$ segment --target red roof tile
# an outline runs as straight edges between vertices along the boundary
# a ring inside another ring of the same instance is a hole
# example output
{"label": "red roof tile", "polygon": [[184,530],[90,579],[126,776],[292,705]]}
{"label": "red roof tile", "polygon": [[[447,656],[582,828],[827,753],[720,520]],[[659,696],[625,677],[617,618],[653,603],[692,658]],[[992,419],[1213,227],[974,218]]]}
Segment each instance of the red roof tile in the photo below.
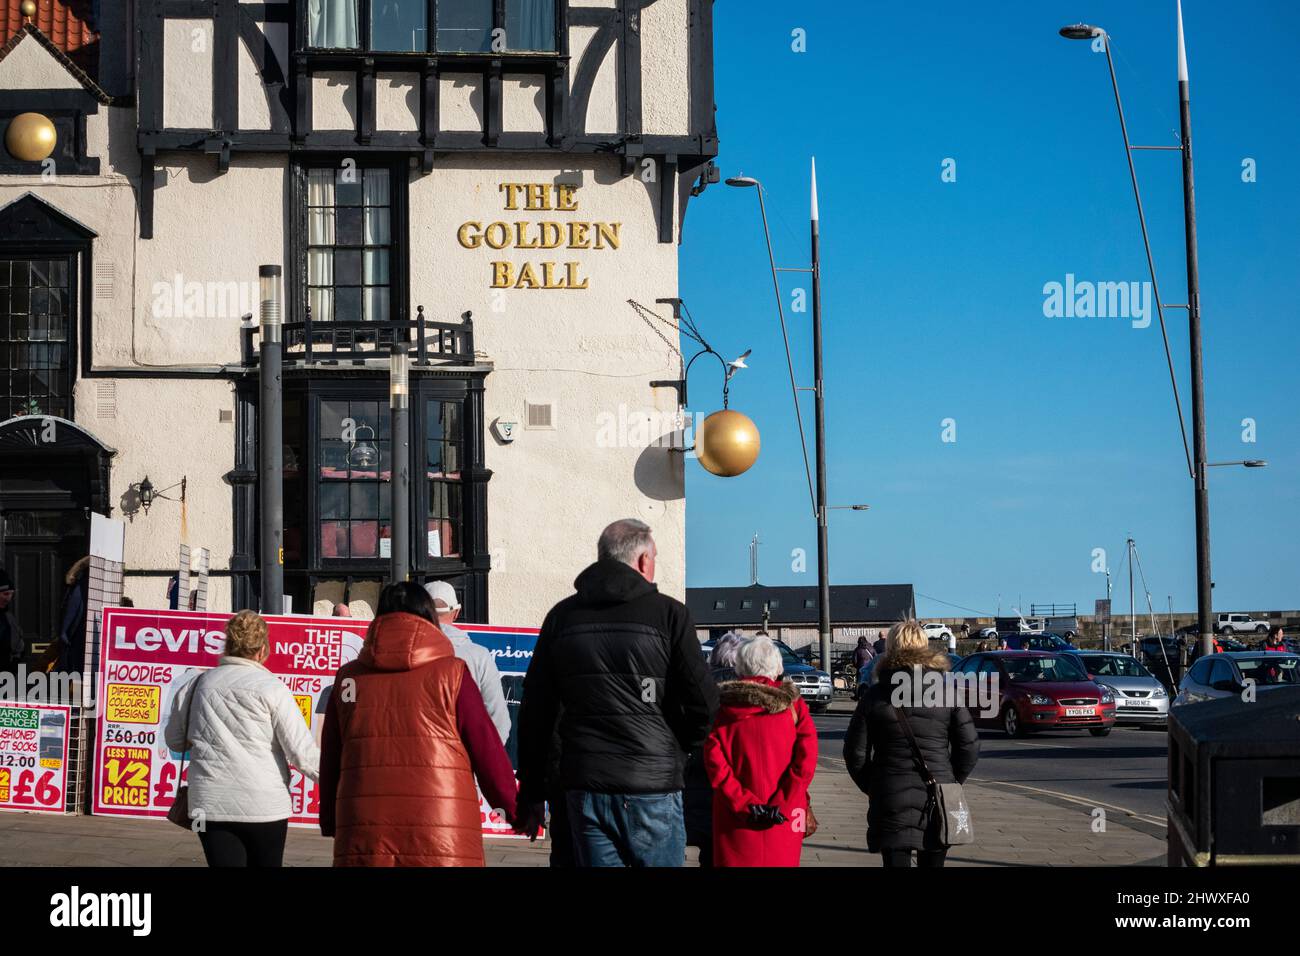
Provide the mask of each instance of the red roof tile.
{"label": "red roof tile", "polygon": [[[69,59],[93,78],[97,77],[100,37],[90,24],[92,12],[92,0],[36,0],[37,12],[32,22],[59,50],[68,55]],[[22,0],[0,0],[0,43],[10,40],[22,29],[25,19],[21,12]]]}

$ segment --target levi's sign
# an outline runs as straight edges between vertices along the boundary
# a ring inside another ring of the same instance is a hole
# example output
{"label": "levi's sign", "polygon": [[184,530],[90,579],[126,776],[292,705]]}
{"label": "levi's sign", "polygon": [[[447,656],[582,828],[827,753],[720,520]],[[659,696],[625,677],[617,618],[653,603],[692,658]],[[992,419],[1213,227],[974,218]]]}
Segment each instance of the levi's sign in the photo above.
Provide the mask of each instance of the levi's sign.
{"label": "levi's sign", "polygon": [[[491,261],[491,289],[587,289],[589,280],[581,274],[580,261],[563,258],[569,250],[615,250],[619,249],[621,223],[583,221],[566,217],[491,222],[469,221],[462,223],[456,232],[459,245],[466,249],[562,250],[553,257],[520,263],[503,260]],[[570,184],[533,183],[500,183],[499,188],[506,212],[574,213],[578,211],[577,186]]]}

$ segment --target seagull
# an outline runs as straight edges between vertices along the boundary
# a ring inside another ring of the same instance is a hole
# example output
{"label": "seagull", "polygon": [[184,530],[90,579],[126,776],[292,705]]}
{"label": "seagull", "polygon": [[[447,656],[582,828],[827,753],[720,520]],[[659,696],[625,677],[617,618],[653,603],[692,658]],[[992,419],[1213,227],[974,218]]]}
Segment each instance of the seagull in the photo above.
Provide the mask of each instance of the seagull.
{"label": "seagull", "polygon": [[736,369],[744,369],[748,368],[744,360],[751,355],[753,349],[748,349],[729,364],[730,367]]}

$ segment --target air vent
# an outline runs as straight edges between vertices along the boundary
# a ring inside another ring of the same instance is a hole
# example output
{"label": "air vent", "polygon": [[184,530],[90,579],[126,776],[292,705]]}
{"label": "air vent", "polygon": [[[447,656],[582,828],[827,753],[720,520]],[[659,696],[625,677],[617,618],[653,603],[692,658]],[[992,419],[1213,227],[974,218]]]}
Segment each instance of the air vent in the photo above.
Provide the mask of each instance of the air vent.
{"label": "air vent", "polygon": [[233,411],[229,409],[219,409],[219,423],[233,423]]}
{"label": "air vent", "polygon": [[96,299],[112,299],[114,294],[115,276],[115,265],[110,262],[96,262],[93,269],[94,281],[94,295]]}
{"label": "air vent", "polygon": [[554,429],[553,405],[549,403],[543,404],[535,404],[526,402],[526,413],[525,420],[527,429]]}
{"label": "air vent", "polygon": [[96,382],[95,397],[96,417],[101,420],[112,420],[117,417],[116,380],[102,380]]}

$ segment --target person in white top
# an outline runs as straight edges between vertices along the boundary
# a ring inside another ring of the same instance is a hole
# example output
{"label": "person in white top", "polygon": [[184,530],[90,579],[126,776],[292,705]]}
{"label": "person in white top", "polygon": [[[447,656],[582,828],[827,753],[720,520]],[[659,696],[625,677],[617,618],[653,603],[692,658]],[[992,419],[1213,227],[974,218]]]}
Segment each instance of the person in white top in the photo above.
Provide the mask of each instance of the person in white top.
{"label": "person in white top", "polygon": [[314,781],[318,776],[320,754],[304,718],[288,688],[262,664],[270,655],[267,624],[256,612],[244,610],[227,621],[225,647],[217,666],[193,679],[177,693],[165,729],[166,744],[174,751],[188,751],[189,809],[209,866],[281,867],[291,805],[289,792],[290,764]]}
{"label": "person in white top", "polygon": [[451,643],[456,657],[465,662],[478,687],[484,703],[503,744],[507,742],[511,727],[509,712],[503,693],[500,674],[493,655],[488,649],[476,643],[461,629],[454,625],[461,609],[454,587],[445,582],[435,581],[425,585],[425,590],[433,600],[438,620],[438,627]]}

